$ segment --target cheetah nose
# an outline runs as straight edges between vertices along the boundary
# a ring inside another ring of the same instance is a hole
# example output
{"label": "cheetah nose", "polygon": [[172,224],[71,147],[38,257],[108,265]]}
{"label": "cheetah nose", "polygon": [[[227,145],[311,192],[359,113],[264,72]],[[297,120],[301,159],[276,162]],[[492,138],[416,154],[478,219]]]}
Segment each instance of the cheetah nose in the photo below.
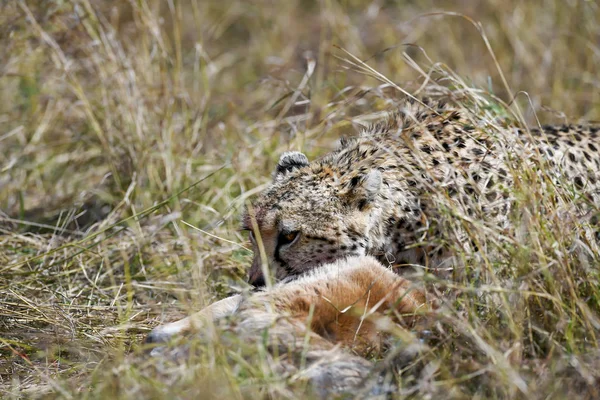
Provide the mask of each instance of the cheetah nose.
{"label": "cheetah nose", "polygon": [[251,266],[248,273],[248,283],[255,287],[256,289],[264,287],[266,283],[265,280],[262,269],[262,266],[260,261],[260,257],[255,257]]}
{"label": "cheetah nose", "polygon": [[257,289],[261,288],[265,286],[265,280],[263,275],[262,272],[259,272],[254,274],[250,274],[250,275],[248,279],[248,283],[255,287]]}

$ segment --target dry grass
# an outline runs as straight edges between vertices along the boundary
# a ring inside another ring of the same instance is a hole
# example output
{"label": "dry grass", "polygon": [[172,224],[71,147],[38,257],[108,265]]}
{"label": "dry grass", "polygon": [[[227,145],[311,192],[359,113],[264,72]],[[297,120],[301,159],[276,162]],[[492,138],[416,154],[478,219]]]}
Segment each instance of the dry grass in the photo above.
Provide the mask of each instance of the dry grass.
{"label": "dry grass", "polygon": [[[353,134],[353,117],[391,109],[405,97],[394,85],[410,93],[443,92],[478,112],[492,130],[508,119],[523,124],[600,120],[600,6],[595,1],[416,1],[219,1],[75,1],[17,0],[0,3],[0,387],[2,397],[183,398],[300,397],[302,390],[270,371],[266,356],[256,355],[263,362],[246,363],[219,347],[190,362],[188,370],[174,372],[136,355],[145,334],[154,326],[239,289],[250,257],[236,222],[242,203],[263,187],[280,152],[294,148],[315,156],[326,152],[342,134]],[[435,325],[419,370],[401,375],[404,385],[399,397],[562,398],[568,395],[598,397],[600,313],[597,254],[581,255],[586,247],[580,224],[558,219],[559,198],[576,199],[577,192],[541,190],[531,170],[525,170],[513,194],[528,218],[520,218],[508,241],[500,244],[473,223],[469,232],[483,250],[477,258],[462,253],[471,272],[454,282],[436,282],[438,288],[450,287],[455,295]],[[365,71],[353,57],[366,61],[381,77]],[[541,204],[549,211],[543,218],[538,213]],[[184,221],[209,233],[191,229]]]}

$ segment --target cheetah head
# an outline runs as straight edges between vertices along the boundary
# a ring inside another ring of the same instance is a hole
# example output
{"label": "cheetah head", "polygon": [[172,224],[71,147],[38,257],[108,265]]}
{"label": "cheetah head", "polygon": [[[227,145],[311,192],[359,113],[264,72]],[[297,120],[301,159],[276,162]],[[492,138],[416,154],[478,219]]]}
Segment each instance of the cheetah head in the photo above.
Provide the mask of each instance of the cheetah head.
{"label": "cheetah head", "polygon": [[369,233],[381,210],[376,206],[382,183],[381,173],[377,170],[359,170],[341,175],[333,163],[323,160],[310,163],[304,154],[297,152],[286,152],[281,157],[274,173],[272,185],[264,191],[254,203],[246,208],[242,221],[243,229],[249,230],[254,254],[254,258],[249,274],[249,282],[256,286],[263,286],[265,282],[264,272],[267,267],[275,280],[290,280],[319,265],[350,256],[366,255],[372,245],[369,241]]}

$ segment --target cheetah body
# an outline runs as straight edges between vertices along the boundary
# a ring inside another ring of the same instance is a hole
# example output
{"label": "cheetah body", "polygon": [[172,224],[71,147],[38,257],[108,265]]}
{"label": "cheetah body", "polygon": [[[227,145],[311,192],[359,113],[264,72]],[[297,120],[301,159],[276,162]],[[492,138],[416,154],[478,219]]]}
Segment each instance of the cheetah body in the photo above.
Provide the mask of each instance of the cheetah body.
{"label": "cheetah body", "polygon": [[[349,256],[374,255],[385,263],[419,265],[440,270],[452,267],[456,261],[447,243],[454,241],[466,247],[477,245],[468,240],[463,222],[482,224],[499,235],[510,227],[510,215],[513,202],[512,188],[523,181],[522,171],[536,171],[539,184],[548,186],[570,184],[592,202],[598,204],[600,157],[596,154],[600,144],[598,128],[578,126],[544,127],[538,129],[494,128],[471,116],[469,111],[441,103],[407,102],[405,106],[365,130],[357,137],[341,141],[337,149],[310,164],[302,153],[292,152],[282,154],[272,183],[246,211],[243,220],[244,228],[253,232],[254,261],[250,271],[250,283],[263,284],[265,265],[269,266],[278,280],[291,279],[319,265]],[[578,213],[583,214],[590,211],[584,207]]]}

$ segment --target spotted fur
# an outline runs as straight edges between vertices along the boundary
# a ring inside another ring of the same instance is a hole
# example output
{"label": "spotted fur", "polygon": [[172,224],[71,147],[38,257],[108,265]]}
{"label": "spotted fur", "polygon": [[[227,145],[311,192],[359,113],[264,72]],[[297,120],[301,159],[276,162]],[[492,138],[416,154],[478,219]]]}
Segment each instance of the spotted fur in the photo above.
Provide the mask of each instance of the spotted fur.
{"label": "spotted fur", "polygon": [[[343,140],[338,149],[311,163],[302,153],[288,152],[280,158],[272,183],[247,210],[243,218],[244,228],[253,232],[254,261],[249,274],[249,282],[262,286],[264,265],[271,267],[276,279],[291,279],[319,265],[349,256],[372,255],[389,264],[415,264],[441,269],[455,263],[447,242],[452,238],[471,246],[463,229],[452,225],[452,219],[476,220],[500,232],[509,227],[509,215],[514,200],[511,190],[523,167],[529,166],[545,179],[542,184],[569,182],[597,205],[600,167],[598,128],[579,126],[546,126],[539,129],[524,130],[511,127],[499,129],[474,118],[466,110],[441,103],[408,102],[396,112],[365,130],[357,137]],[[260,247],[264,248],[265,260],[261,259]]]}

